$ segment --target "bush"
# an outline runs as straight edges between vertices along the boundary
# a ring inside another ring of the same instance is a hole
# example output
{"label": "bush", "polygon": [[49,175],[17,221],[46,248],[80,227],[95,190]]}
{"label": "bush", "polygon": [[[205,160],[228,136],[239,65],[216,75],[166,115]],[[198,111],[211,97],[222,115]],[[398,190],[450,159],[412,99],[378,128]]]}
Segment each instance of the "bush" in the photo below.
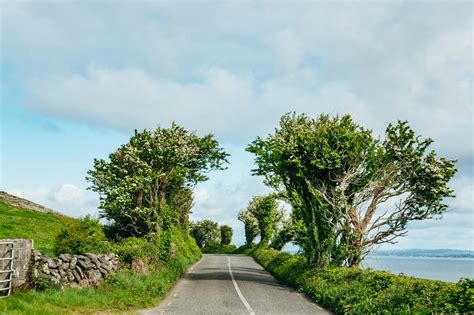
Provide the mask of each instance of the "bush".
{"label": "bush", "polygon": [[58,234],[55,241],[55,254],[58,255],[64,253],[74,254],[95,253],[106,253],[112,251],[112,246],[107,240],[104,233],[103,226],[100,224],[98,219],[95,219],[89,216],[87,216],[79,220],[68,224]]}
{"label": "bush", "polygon": [[210,245],[203,248],[200,250],[204,253],[232,254],[236,250],[236,246],[234,245],[226,245],[214,244],[210,244]]}
{"label": "bush", "polygon": [[375,271],[366,269],[341,267],[323,268],[309,268],[305,258],[300,255],[294,255],[273,250],[261,250],[257,249],[250,252],[253,257],[266,269],[273,273],[277,277],[287,282],[308,295],[315,301],[340,314],[386,314],[399,313],[403,314],[418,313],[426,314],[433,313],[468,313],[474,311],[474,281],[469,279],[462,279],[457,284],[396,275],[383,271]]}

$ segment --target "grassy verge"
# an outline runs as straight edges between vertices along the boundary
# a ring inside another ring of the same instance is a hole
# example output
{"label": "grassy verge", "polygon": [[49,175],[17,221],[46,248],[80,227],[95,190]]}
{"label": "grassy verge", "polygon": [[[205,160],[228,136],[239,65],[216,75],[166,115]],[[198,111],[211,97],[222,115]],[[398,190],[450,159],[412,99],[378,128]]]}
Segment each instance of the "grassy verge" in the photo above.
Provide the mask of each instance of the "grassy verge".
{"label": "grassy verge", "polygon": [[16,294],[8,298],[0,300],[0,314],[67,314],[128,311],[157,305],[161,299],[168,291],[181,274],[192,263],[196,261],[198,257],[189,258],[184,257],[171,261],[159,270],[146,274],[137,275],[129,271],[122,271],[113,276],[109,277],[99,289],[67,289],[63,291],[56,291],[52,290],[41,292],[29,291]]}
{"label": "grassy verge", "polygon": [[428,280],[396,275],[386,272],[355,268],[335,267],[324,269],[308,268],[305,258],[300,255],[293,255],[273,250],[244,250],[240,251],[252,256],[267,270],[280,279],[288,283],[309,296],[316,302],[339,314],[411,314],[470,313],[474,311],[474,281],[466,279],[456,283]]}
{"label": "grassy verge", "polygon": [[54,249],[54,244],[55,238],[60,229],[68,223],[73,222],[75,219],[70,218],[50,213],[45,213],[16,207],[0,201],[0,239],[9,238],[21,238],[34,239],[34,247],[43,253],[53,253]]}

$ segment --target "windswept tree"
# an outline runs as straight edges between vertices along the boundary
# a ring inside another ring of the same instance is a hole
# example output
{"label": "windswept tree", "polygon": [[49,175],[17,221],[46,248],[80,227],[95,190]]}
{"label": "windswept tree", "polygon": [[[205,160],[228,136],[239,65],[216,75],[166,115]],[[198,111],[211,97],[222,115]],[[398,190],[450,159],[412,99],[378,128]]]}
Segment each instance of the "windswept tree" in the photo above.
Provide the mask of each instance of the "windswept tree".
{"label": "windswept tree", "polygon": [[195,239],[198,247],[203,248],[207,246],[219,244],[221,240],[220,239],[221,233],[217,222],[212,220],[206,219],[197,222],[191,223],[190,233]]}
{"label": "windswept tree", "polygon": [[232,240],[233,232],[232,228],[230,226],[226,225],[222,225],[221,227],[220,225],[220,233],[221,245],[230,245]]}
{"label": "windswept tree", "polygon": [[276,225],[280,217],[279,211],[277,207],[277,199],[275,194],[270,194],[265,196],[257,196],[253,197],[249,204],[247,208],[249,212],[253,215],[257,221],[260,235],[259,247],[268,247],[270,241],[276,229]]}
{"label": "windswept tree", "polygon": [[90,189],[99,193],[101,216],[107,218],[116,232],[122,236],[141,236],[149,234],[157,235],[172,224],[173,220],[186,221],[192,201],[191,189],[197,183],[208,179],[207,175],[210,171],[224,169],[227,155],[212,135],[198,136],[173,123],[170,128],[158,128],[153,131],[135,132],[128,143],[121,146],[114,152],[109,155],[109,160],[95,159],[93,168],[88,173],[87,180],[92,184]]}
{"label": "windswept tree", "polygon": [[294,210],[294,216],[300,224],[296,228],[299,234],[296,238],[300,243],[310,263],[322,266],[333,264],[357,265],[372,245],[393,241],[406,234],[406,226],[409,221],[427,219],[441,214],[448,208],[443,199],[453,195],[447,184],[456,171],[454,161],[436,158],[434,151],[426,151],[432,141],[419,139],[405,121],[387,127],[385,141],[378,141],[372,136],[372,132],[356,124],[348,115],[332,118],[327,115],[312,119],[304,115],[287,114],[282,117],[279,128],[265,139],[258,138],[249,145],[247,150],[255,154],[256,169],[253,174],[265,176],[265,182],[278,190],[284,191]]}
{"label": "windswept tree", "polygon": [[285,219],[281,222],[281,226],[274,232],[274,235],[271,241],[270,246],[271,248],[276,250],[280,250],[287,244],[295,240],[296,231],[295,226],[295,225],[292,218],[287,218],[289,219]]}
{"label": "windswept tree", "polygon": [[259,232],[258,222],[254,215],[250,212],[248,208],[246,208],[241,210],[238,214],[238,220],[245,224],[244,225],[245,233],[246,245],[249,246],[253,243],[254,239],[258,236]]}

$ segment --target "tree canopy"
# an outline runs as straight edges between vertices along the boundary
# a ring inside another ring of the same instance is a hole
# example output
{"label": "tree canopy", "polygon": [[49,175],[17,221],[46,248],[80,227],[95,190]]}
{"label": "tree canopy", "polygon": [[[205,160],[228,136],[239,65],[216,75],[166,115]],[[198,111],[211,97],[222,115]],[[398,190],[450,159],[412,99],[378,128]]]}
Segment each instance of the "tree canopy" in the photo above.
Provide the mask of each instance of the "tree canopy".
{"label": "tree canopy", "polygon": [[100,194],[100,203],[101,215],[109,220],[118,234],[125,236],[142,236],[152,233],[159,234],[160,230],[175,222],[184,223],[192,204],[192,195],[191,188],[197,183],[208,179],[207,175],[210,171],[225,169],[228,154],[220,147],[217,141],[211,134],[201,137],[173,123],[170,128],[163,128],[159,127],[153,131],[135,132],[128,143],[121,146],[114,152],[109,155],[109,160],[95,159],[94,166],[88,173],[87,180],[92,183],[90,188]]}
{"label": "tree canopy", "polygon": [[218,223],[214,221],[209,219],[205,219],[197,222],[191,223],[190,235],[195,238],[197,245],[201,248],[208,246],[218,245],[221,241],[221,231],[219,228]]}

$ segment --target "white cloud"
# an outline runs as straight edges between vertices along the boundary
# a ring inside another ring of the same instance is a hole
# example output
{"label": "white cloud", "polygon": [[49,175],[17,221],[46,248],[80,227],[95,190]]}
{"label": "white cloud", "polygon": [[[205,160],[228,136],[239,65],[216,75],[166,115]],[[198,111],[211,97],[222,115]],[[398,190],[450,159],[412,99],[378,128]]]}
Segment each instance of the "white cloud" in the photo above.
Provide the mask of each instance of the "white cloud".
{"label": "white cloud", "polygon": [[57,202],[64,203],[74,203],[81,202],[84,198],[85,191],[78,187],[74,185],[70,184],[64,184],[58,190],[53,193],[54,198]]}
{"label": "white cloud", "polygon": [[64,184],[58,187],[39,187],[35,189],[13,188],[7,190],[8,193],[21,197],[47,207],[51,209],[73,217],[79,217],[89,214],[98,215],[98,201],[97,196],[93,193],[84,189],[71,184]]}

